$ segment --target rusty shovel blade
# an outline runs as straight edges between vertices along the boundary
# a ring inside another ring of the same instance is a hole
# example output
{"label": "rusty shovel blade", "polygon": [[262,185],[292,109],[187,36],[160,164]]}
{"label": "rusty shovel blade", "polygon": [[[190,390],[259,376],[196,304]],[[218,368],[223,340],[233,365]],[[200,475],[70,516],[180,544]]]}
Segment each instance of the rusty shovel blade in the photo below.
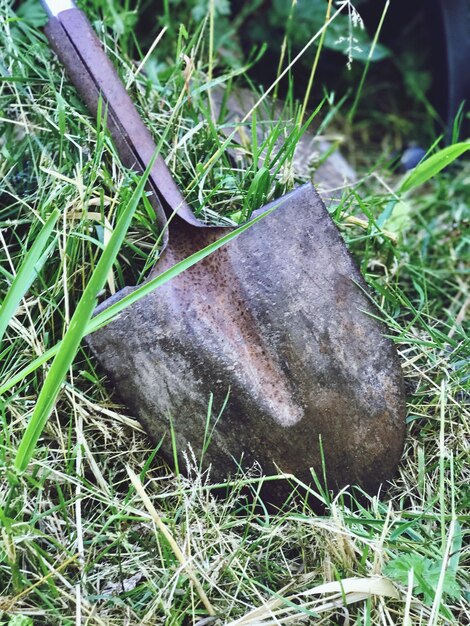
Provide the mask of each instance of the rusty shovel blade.
{"label": "rusty shovel blade", "polygon": [[[212,480],[222,481],[239,466],[246,468],[257,462],[265,473],[286,472],[311,483],[311,468],[321,473],[323,455],[330,487],[336,489],[354,483],[371,492],[394,473],[402,451],[404,435],[404,396],[402,376],[397,354],[367,294],[365,285],[323,203],[312,185],[306,185],[285,196],[275,211],[203,261],[128,308],[118,319],[88,337],[89,344],[117,391],[156,443],[163,437],[162,452],[172,459],[170,423],[174,431],[181,468],[188,444],[211,470]],[[164,256],[153,271],[154,276],[219,236],[218,232],[196,231],[180,223]],[[212,417],[207,424],[208,403],[212,396]],[[268,483],[274,497],[279,483]]]}
{"label": "rusty shovel blade", "polygon": [[[211,472],[212,480],[223,481],[240,466],[246,468],[258,463],[264,473],[286,472],[311,483],[312,471],[320,473],[324,464],[331,489],[354,483],[371,492],[393,475],[401,454],[404,437],[404,389],[399,359],[366,289],[366,285],[313,185],[304,185],[277,201],[276,209],[225,246],[125,310],[116,320],[87,337],[88,343],[119,394],[155,442],[163,440],[161,451],[171,459],[173,454],[170,432],[172,427],[182,468],[187,445]],[[108,125],[125,164],[143,170],[155,151],[155,146],[83,14],[68,0],[64,11],[57,13],[49,8],[58,2],[47,1],[51,18],[46,33],[90,109],[96,113],[100,93],[109,107]],[[152,198],[160,224],[165,231],[164,250],[149,279],[221,237],[222,228],[207,228],[191,214],[162,159],[158,158],[150,178]],[[169,238],[163,203],[180,216],[173,221]],[[130,291],[129,287],[100,306],[104,308]],[[278,496],[278,482],[270,483],[271,495]],[[208,404],[213,408],[208,420]]]}

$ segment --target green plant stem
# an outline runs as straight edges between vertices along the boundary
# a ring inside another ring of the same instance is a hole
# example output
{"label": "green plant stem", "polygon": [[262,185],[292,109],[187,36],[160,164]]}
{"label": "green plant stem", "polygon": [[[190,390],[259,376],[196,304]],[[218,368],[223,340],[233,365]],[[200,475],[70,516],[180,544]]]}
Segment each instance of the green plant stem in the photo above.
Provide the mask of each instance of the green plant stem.
{"label": "green plant stem", "polygon": [[[320,40],[317,48],[308,83],[304,97],[301,111],[299,121],[299,125],[301,126],[304,118],[310,97],[311,92],[322,49],[327,30],[325,28],[322,32]],[[330,16],[331,14],[332,0],[328,0],[328,3],[325,16],[325,23],[329,23]]]}
{"label": "green plant stem", "polygon": [[[291,23],[297,0],[292,0],[289,14],[287,19],[286,28],[282,44],[281,49],[276,76],[278,77],[281,73],[287,48],[287,45],[289,30]],[[279,83],[277,83],[273,95],[273,99],[277,101],[278,93]]]}
{"label": "green plant stem", "polygon": [[[215,19],[215,0],[210,0],[209,9],[209,55],[208,78],[209,84],[211,84],[213,79],[214,59],[214,41]],[[208,92],[208,96],[211,115],[212,120],[215,122],[215,118],[212,99],[211,91],[209,88]]]}
{"label": "green plant stem", "polygon": [[43,255],[47,242],[54,228],[59,216],[59,210],[54,210],[45,223],[40,231],[31,247],[26,254],[24,259],[14,279],[0,308],[0,342],[20,302],[32,284],[36,277],[41,266],[46,259],[47,255]]}
{"label": "green plant stem", "polygon": [[391,0],[387,0],[381,15],[380,21],[374,36],[367,60],[363,71],[353,104],[348,114],[348,123],[352,125],[358,104],[361,97],[363,88],[368,72],[369,68],[379,37]]}

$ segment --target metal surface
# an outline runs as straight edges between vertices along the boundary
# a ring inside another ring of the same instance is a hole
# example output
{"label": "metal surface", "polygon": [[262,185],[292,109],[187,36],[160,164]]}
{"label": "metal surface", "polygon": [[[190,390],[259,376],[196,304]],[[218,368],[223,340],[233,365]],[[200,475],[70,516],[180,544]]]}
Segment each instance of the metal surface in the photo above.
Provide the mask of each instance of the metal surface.
{"label": "metal surface", "polygon": [[[161,450],[172,458],[168,424],[171,415],[181,462],[188,444],[211,465],[213,478],[221,481],[241,462],[244,467],[259,462],[264,472],[288,471],[309,482],[311,467],[321,472],[320,438],[323,446],[328,475],[335,489],[354,482],[372,491],[393,473],[401,453],[404,435],[404,398],[401,371],[395,351],[365,291],[365,285],[323,203],[312,185],[306,185],[286,196],[274,212],[213,255],[126,310],[115,322],[89,336],[88,342],[122,398],[131,407],[155,442],[167,434]],[[142,171],[155,152],[155,145],[84,15],[74,8],[51,18],[45,32],[89,108],[96,115],[100,93],[108,107],[108,124],[124,164]],[[193,216],[173,180],[161,156],[150,174],[151,198],[165,233],[164,251],[151,275],[161,272],[220,237],[223,229],[206,227]],[[214,416],[229,397],[226,406],[211,435],[211,443],[206,451],[206,416],[210,394],[214,394]],[[171,222],[171,246],[162,201],[181,218]],[[125,290],[102,306],[124,295]]]}
{"label": "metal surface", "polygon": [[[405,430],[403,381],[397,355],[366,292],[365,284],[315,189],[307,184],[288,195],[274,212],[208,258],[126,310],[115,322],[88,337],[89,344],[120,395],[156,443],[164,436],[161,451],[172,460],[170,425],[172,421],[182,468],[189,444],[199,460],[205,447],[207,408],[213,393],[213,413],[210,431],[228,394],[228,402],[214,430],[203,467],[212,466],[212,480],[223,481],[238,464],[248,468],[256,461],[267,474],[282,469],[310,483],[312,467],[321,474],[320,436],[331,489],[354,483],[372,492],[393,474],[401,454]],[[209,233],[183,225],[172,233],[171,244],[151,275],[158,274],[220,235],[216,230]],[[281,485],[269,482],[270,496],[280,496]]]}

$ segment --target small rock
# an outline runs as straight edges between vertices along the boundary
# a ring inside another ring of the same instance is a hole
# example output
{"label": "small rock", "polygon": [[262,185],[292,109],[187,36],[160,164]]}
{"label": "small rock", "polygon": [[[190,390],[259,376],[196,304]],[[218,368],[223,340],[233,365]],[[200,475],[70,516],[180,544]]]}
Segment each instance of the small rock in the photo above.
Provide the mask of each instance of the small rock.
{"label": "small rock", "polygon": [[405,172],[410,170],[417,166],[421,160],[425,157],[426,151],[422,148],[418,146],[409,147],[404,150],[400,159],[400,168]]}

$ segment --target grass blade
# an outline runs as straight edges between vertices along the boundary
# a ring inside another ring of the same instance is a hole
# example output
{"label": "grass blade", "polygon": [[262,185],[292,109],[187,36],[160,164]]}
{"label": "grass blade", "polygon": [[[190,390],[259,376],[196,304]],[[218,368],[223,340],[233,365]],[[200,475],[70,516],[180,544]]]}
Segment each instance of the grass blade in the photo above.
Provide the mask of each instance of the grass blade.
{"label": "grass blade", "polygon": [[221,247],[229,242],[269,214],[279,206],[280,202],[274,206],[209,245],[179,262],[161,274],[140,286],[132,292],[103,311],[91,320],[87,328],[86,334],[93,332],[111,322],[119,313],[132,304],[172,279],[208,256]]}
{"label": "grass blade", "polygon": [[470,149],[470,141],[465,141],[449,146],[439,151],[435,154],[418,164],[407,178],[403,182],[400,188],[400,192],[406,192],[426,182],[450,164],[456,159]]}
{"label": "grass blade", "polygon": [[54,210],[46,221],[34,242],[26,254],[24,259],[0,307],[0,343],[2,340],[5,332],[20,302],[31,286],[45,260],[46,256],[41,257],[59,216],[59,210]]}
{"label": "grass blade", "polygon": [[38,398],[33,414],[19,445],[15,460],[15,466],[18,471],[24,471],[32,456],[37,442],[48,418],[53,409],[63,381],[74,359],[96,305],[97,296],[103,287],[114,262],[123,242],[140,199],[158,151],[157,151],[147,167],[119,220],[82,295],[49,371]]}
{"label": "grass blade", "polygon": [[[227,234],[203,249],[184,259],[167,270],[139,287],[132,292],[97,315],[87,323],[83,336],[95,331],[109,323],[128,306],[137,301],[205,258],[224,245],[228,243],[277,208],[281,202],[281,200],[271,208]],[[57,355],[62,346],[63,342],[59,342],[3,384],[0,388],[0,396],[19,383],[49,360]]]}

